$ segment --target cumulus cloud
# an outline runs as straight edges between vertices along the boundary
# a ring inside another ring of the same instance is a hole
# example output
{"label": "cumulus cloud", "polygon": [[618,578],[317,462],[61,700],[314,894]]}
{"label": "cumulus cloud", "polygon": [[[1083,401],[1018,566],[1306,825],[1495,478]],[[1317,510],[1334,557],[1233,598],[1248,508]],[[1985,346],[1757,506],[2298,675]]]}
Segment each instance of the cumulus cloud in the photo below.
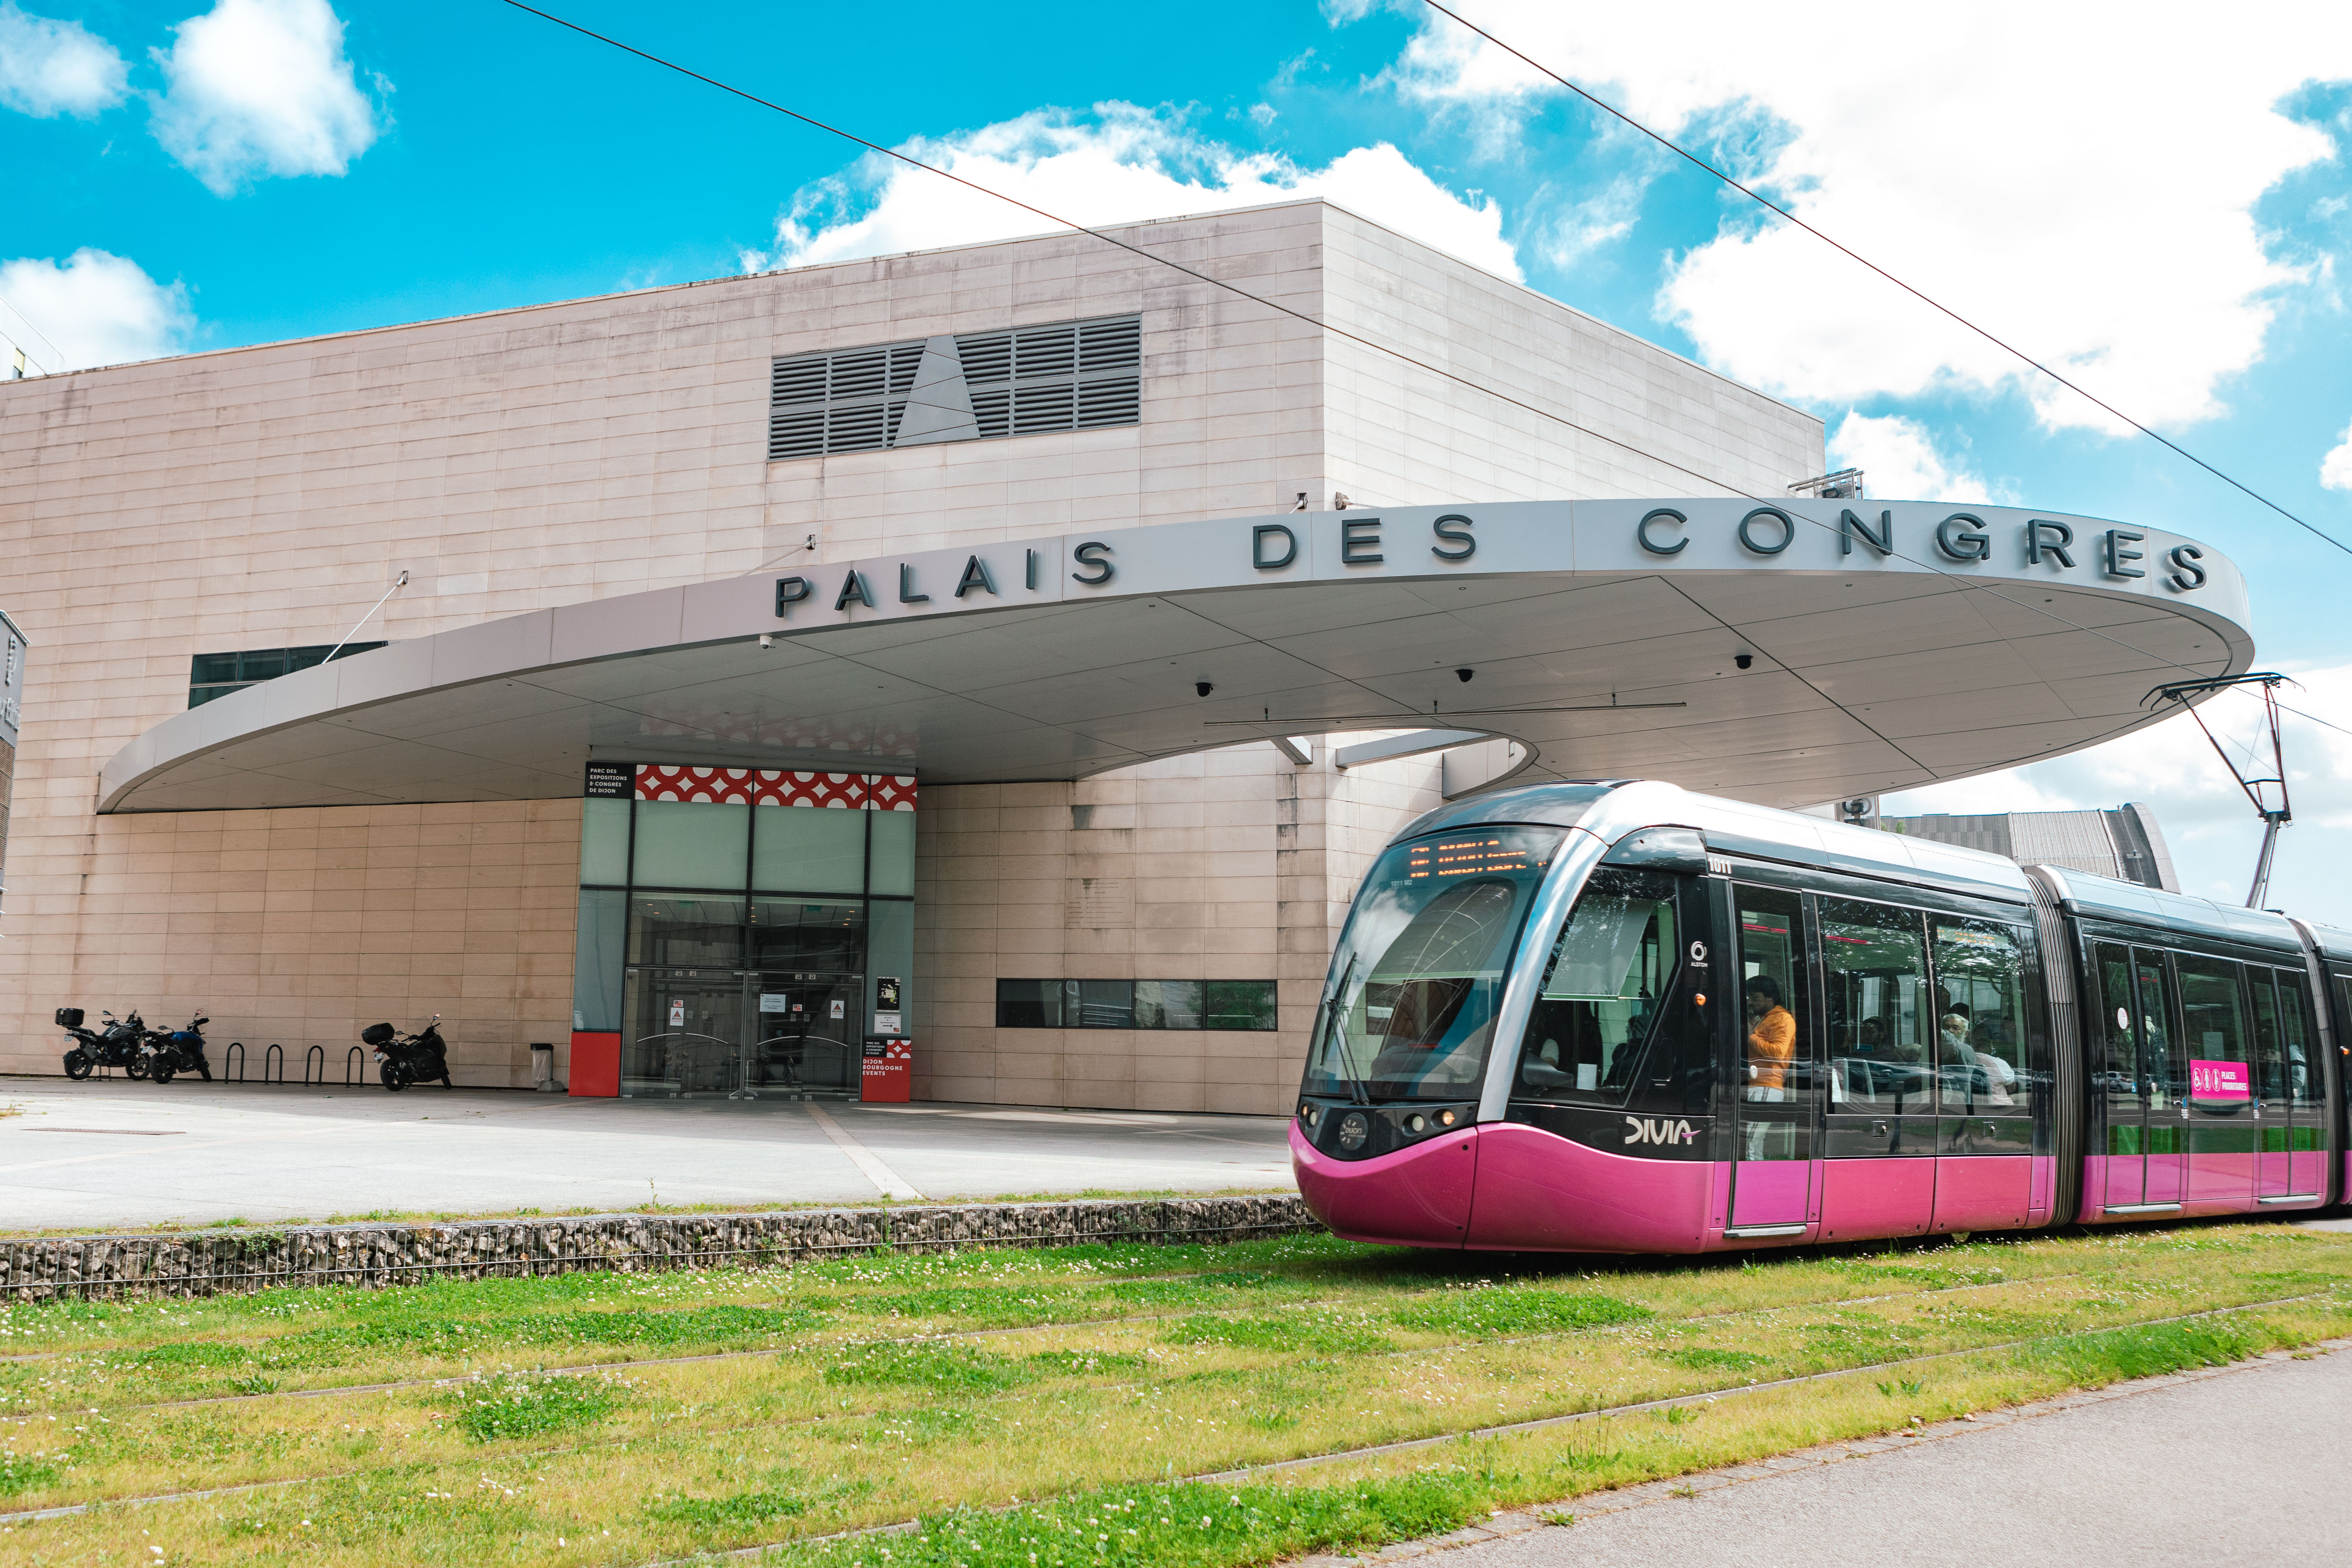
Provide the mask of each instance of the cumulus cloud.
{"label": "cumulus cloud", "polygon": [[[1891,815],[2088,809],[2135,802],[2154,806],[2185,891],[2235,904],[2246,896],[2261,833],[2260,822],[2228,769],[2190,718],[2181,715],[2107,744],[2053,761],[1885,797],[1884,809]],[[2352,844],[2352,735],[2289,712],[2282,728],[2295,821],[2284,834],[2271,904],[2352,930],[2352,887],[2337,871]],[[2242,769],[2268,774],[2268,742],[2258,699],[2242,692],[2214,698],[2200,711]],[[2352,729],[2352,664],[2292,671],[2301,689],[2285,689],[2282,700],[2292,708]]]}
{"label": "cumulus cloud", "polygon": [[2323,458],[2320,471],[2320,482],[2325,488],[2352,490],[2352,426],[2347,426],[2340,442]]}
{"label": "cumulus cloud", "polygon": [[2000,505],[2017,503],[2006,487],[1992,486],[1973,472],[1956,467],[1939,452],[1929,431],[1918,422],[1900,416],[1868,416],[1848,411],[1829,439],[1830,468],[1859,468],[1864,471],[1865,494],[1881,498]]}
{"label": "cumulus cloud", "polygon": [[379,135],[375,107],[360,89],[343,47],[343,25],[325,0],[218,0],[212,11],[179,23],[172,49],[154,52],[168,89],[154,103],[154,133],[164,149],[217,195],[227,195],[252,179],[263,175],[341,174]]}
{"label": "cumulus cloud", "polygon": [[53,348],[59,363],[37,364],[40,371],[52,372],[158,358],[181,352],[195,324],[181,283],[159,284],[132,260],[85,247],[60,264],[50,258],[24,258],[0,263],[0,295],[32,322]]}
{"label": "cumulus cloud", "polygon": [[77,22],[57,20],[26,13],[10,0],[0,0],[0,105],[37,117],[52,117],[61,113],[87,119],[121,101],[126,93],[127,68],[122,57],[104,39],[92,34]]}
{"label": "cumulus cloud", "polygon": [[[2307,81],[2352,78],[2352,34],[2336,0],[2267,8],[2259,26],[2219,28],[2177,22],[2118,29],[2107,10],[2010,1],[1957,9],[1834,3],[1808,11],[1801,26],[1774,8],[1713,0],[1675,6],[1561,7],[1546,0],[1486,0],[1476,20],[1663,132],[1697,141],[1808,221],[2143,420],[2174,426],[2220,414],[2224,382],[2259,359],[2277,294],[2310,275],[2275,252],[2251,209],[2284,176],[2336,153],[2328,133],[2282,112],[2282,99]],[[2025,389],[2046,426],[2118,429],[2108,416],[1790,226],[1734,201],[1717,235],[1672,266],[1659,303],[1719,369],[1801,399],[1843,403],[1947,390]],[[1449,21],[1428,17],[1388,77],[1411,99],[1481,121],[1516,120],[1555,100],[1560,89]]]}
{"label": "cumulus cloud", "polygon": [[[1518,281],[1521,275],[1496,203],[1458,197],[1386,143],[1353,149],[1319,168],[1303,168],[1275,153],[1244,153],[1199,135],[1179,119],[1129,104],[1109,101],[1087,117],[1045,109],[961,135],[907,142],[904,153],[1065,218],[1091,226],[1320,196],[1492,272]],[[800,266],[1034,234],[1055,226],[1035,214],[877,155],[868,155],[845,174],[803,189],[779,222],[773,250],[744,252],[746,270]]]}

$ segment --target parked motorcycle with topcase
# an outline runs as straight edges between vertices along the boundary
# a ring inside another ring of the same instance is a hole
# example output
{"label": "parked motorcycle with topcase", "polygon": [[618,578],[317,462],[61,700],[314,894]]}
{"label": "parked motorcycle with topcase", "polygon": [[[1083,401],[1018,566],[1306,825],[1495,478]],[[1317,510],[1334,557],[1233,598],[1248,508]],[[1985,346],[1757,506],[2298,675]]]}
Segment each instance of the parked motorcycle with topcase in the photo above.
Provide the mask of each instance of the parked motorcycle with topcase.
{"label": "parked motorcycle with topcase", "polygon": [[403,1037],[386,1021],[370,1026],[361,1034],[362,1042],[372,1048],[383,1086],[395,1093],[412,1083],[436,1079],[446,1088],[454,1088],[447,1068],[446,1045],[437,1032],[437,1013],[422,1031]]}
{"label": "parked motorcycle with topcase", "polygon": [[168,1082],[174,1074],[196,1073],[205,1082],[212,1080],[201,1028],[210,1018],[197,1016],[184,1030],[149,1030],[149,1075],[157,1082]]}
{"label": "parked motorcycle with topcase", "polygon": [[120,1067],[132,1079],[149,1077],[151,1058],[147,1047],[145,1026],[136,1012],[119,1021],[110,1011],[101,1014],[109,1021],[103,1028],[94,1030],[84,1026],[85,1011],[78,1006],[57,1009],[54,1016],[57,1026],[66,1030],[74,1042],[67,1050],[62,1062],[68,1078],[85,1080],[100,1067]]}

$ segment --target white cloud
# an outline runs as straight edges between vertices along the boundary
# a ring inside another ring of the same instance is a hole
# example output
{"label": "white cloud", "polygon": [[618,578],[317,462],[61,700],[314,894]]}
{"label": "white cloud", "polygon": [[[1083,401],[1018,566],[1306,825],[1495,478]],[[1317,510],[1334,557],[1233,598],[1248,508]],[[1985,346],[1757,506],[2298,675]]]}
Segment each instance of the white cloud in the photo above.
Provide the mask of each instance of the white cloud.
{"label": "white cloud", "polygon": [[1937,449],[1929,432],[1920,423],[1900,416],[1867,416],[1848,411],[1829,439],[1830,468],[1858,468],[1864,469],[1865,494],[1878,498],[2000,505],[2017,503],[2006,488],[1992,486],[1974,473],[1952,466]]}
{"label": "white cloud", "polygon": [[[1664,133],[1706,140],[1736,127],[1740,170],[1809,222],[2147,422],[2176,426],[2221,413],[2221,383],[2260,358],[2275,294],[2309,276],[2273,253],[2250,209],[2285,174],[2333,155],[2329,135],[2277,111],[2282,98],[2308,80],[2352,78],[2352,28],[2338,0],[2266,7],[2222,28],[2183,8],[2169,20],[2143,10],[2124,28],[2105,8],[2024,3],[1920,9],[1847,1],[1810,9],[1801,26],[1775,8],[1711,0],[1674,6],[1562,7],[1547,0],[1486,0],[1478,22]],[[1717,236],[1671,268],[1660,308],[1689,331],[1710,364],[1801,398],[1836,402],[2022,385],[2047,425],[2115,428],[2108,416],[1791,226],[1738,202]],[[1448,21],[1428,19],[1390,76],[1410,97],[1486,121],[1516,120],[1560,89]]]}
{"label": "white cloud", "polygon": [[166,151],[217,195],[226,195],[249,180],[263,175],[341,174],[379,134],[374,106],[360,90],[343,47],[343,25],[325,0],[219,0],[210,12],[178,24],[172,50],[154,52],[169,85],[154,107],[154,134]]}
{"label": "white cloud", "polygon": [[[1198,135],[1180,121],[1128,103],[1097,104],[1090,119],[1046,109],[956,136],[905,143],[904,153],[1072,222],[1092,226],[1320,196],[1514,281],[1521,276],[1496,204],[1457,197],[1386,143],[1354,149],[1318,169],[1300,168],[1277,154],[1243,153]],[[1036,214],[877,155],[867,155],[846,174],[803,189],[779,223],[773,252],[746,251],[745,269],[803,266],[860,257],[972,243],[1048,231],[1056,226]]]}
{"label": "white cloud", "polygon": [[[52,343],[62,363],[39,363],[39,370],[52,372],[151,359],[180,353],[195,324],[182,284],[159,285],[131,259],[86,247],[75,252],[61,265],[49,258],[23,258],[0,263],[0,294]],[[32,348],[37,361],[42,350]]]}
{"label": "white cloud", "polygon": [[56,20],[26,13],[9,0],[0,0],[0,105],[39,118],[64,113],[86,119],[121,101],[126,93],[127,68],[121,55],[106,40],[89,32],[79,22]]}
{"label": "white cloud", "polygon": [[[2184,890],[2232,904],[2243,902],[2262,831],[2252,808],[2194,720],[2183,715],[2069,757],[1885,797],[1888,815],[2088,809],[2135,802],[2154,806]],[[2295,821],[2283,832],[2270,905],[2352,930],[2352,887],[2339,871],[2352,847],[2352,736],[2289,712],[2284,721],[2284,743]],[[2258,698],[2234,692],[2212,700],[2200,710],[2242,769],[2268,774],[2268,742]],[[2284,704],[2352,730],[2352,664],[2293,671],[2301,687],[2283,689]]]}
{"label": "white cloud", "polygon": [[2320,470],[2320,482],[2325,488],[2352,490],[2352,426],[2347,426],[2340,443],[2323,457]]}

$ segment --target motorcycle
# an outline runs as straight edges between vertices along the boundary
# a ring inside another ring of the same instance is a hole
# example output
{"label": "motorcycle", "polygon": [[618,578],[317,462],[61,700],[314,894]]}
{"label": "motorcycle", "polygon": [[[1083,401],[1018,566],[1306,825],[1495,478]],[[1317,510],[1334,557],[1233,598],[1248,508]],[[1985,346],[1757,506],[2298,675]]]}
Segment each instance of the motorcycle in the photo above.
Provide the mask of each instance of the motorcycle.
{"label": "motorcycle", "polygon": [[149,1074],[155,1082],[168,1082],[174,1074],[193,1072],[207,1082],[212,1079],[205,1055],[202,1026],[210,1021],[207,1016],[196,1016],[184,1030],[149,1030]]}
{"label": "motorcycle", "polygon": [[446,1045],[436,1029],[440,1015],[436,1014],[422,1031],[407,1036],[399,1035],[389,1022],[381,1022],[363,1030],[360,1039],[373,1050],[381,1082],[387,1090],[396,1092],[413,1083],[436,1079],[446,1088],[454,1089],[447,1068]]}
{"label": "motorcycle", "polygon": [[63,1062],[66,1076],[76,1080],[88,1079],[100,1067],[121,1067],[129,1078],[144,1079],[150,1075],[151,1059],[146,1047],[146,1028],[136,1011],[120,1021],[110,1012],[101,1013],[109,1023],[100,1030],[85,1027],[83,1008],[58,1008],[55,1014],[56,1026],[66,1030],[75,1043],[67,1049]]}

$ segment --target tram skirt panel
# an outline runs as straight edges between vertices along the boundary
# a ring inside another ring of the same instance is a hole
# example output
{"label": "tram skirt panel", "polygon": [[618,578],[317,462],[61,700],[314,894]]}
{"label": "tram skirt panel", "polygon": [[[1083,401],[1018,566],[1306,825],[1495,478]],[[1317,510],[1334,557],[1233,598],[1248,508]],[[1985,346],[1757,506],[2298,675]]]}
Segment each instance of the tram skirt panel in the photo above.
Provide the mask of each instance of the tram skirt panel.
{"label": "tram skirt panel", "polygon": [[1704,1250],[1717,1165],[1706,1161],[1631,1157],[1610,1153],[1535,1128],[1515,1123],[1487,1123],[1479,1127],[1477,1176],[1468,1246],[1479,1249],[1654,1253]]}
{"label": "tram skirt panel", "polygon": [[1367,1160],[1344,1162],[1317,1151],[1293,1121],[1289,1133],[1294,1172],[1303,1198],[1311,1211],[1336,1234],[1349,1239],[1377,1244],[1461,1247],[1471,1218],[1474,1184],[1479,1156],[1476,1129],[1436,1138],[1422,1144]]}

